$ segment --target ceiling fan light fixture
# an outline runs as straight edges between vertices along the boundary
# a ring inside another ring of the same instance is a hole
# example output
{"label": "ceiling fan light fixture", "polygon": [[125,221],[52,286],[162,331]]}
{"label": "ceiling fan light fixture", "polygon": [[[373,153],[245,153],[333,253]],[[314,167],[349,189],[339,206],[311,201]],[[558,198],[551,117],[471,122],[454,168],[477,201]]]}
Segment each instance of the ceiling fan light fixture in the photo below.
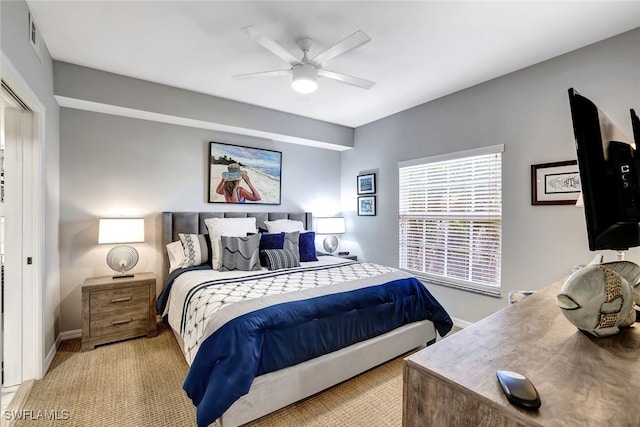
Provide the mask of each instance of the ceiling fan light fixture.
{"label": "ceiling fan light fixture", "polygon": [[305,63],[301,63],[293,66],[292,71],[293,78],[292,83],[292,88],[299,93],[307,94],[316,91],[318,86],[317,80],[318,76],[318,68],[311,64]]}

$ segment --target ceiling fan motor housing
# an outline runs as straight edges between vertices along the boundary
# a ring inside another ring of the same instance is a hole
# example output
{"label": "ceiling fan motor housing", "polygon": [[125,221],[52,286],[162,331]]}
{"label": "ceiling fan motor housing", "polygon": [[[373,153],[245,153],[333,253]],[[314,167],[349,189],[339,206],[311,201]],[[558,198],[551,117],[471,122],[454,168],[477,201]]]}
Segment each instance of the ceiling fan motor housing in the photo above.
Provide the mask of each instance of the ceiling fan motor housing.
{"label": "ceiling fan motor housing", "polygon": [[310,63],[300,63],[292,66],[292,70],[293,80],[292,85],[297,92],[306,93],[314,92],[317,88],[318,68]]}

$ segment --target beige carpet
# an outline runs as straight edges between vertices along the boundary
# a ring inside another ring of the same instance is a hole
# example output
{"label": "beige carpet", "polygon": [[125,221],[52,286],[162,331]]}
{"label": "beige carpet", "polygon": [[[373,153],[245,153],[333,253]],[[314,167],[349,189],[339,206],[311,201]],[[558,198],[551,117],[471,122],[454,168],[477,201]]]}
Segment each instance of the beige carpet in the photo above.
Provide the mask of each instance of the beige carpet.
{"label": "beige carpet", "polygon": [[[171,332],[162,325],[157,337],[135,339],[98,347],[92,351],[80,353],[80,339],[63,341],[46,376],[36,382],[24,408],[29,419],[16,422],[16,427],[72,426],[113,427],[173,426],[195,426],[195,409],[181,387],[188,367]],[[281,426],[400,426],[402,414],[402,356],[330,389],[248,424],[254,427]]]}

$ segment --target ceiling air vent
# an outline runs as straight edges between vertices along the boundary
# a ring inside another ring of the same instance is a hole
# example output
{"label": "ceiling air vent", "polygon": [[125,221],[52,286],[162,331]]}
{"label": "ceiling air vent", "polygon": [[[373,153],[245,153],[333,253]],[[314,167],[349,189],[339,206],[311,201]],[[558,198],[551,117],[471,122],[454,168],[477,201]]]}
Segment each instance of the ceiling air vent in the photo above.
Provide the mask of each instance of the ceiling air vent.
{"label": "ceiling air vent", "polygon": [[30,12],[29,17],[29,39],[30,43],[34,50],[38,58],[41,63],[43,62],[42,55],[42,51],[43,47],[41,35],[37,25],[34,19],[32,14]]}

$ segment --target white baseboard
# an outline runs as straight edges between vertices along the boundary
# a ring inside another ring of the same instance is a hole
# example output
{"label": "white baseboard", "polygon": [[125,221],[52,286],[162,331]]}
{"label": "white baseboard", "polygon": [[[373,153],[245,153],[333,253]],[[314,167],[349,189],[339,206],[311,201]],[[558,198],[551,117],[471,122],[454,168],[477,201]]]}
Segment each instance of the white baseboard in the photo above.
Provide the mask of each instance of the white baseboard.
{"label": "white baseboard", "polygon": [[61,339],[60,335],[58,335],[53,345],[45,358],[44,362],[43,377],[47,373],[49,369],[57,351],[57,349],[60,345],[61,341]]}
{"label": "white baseboard", "polygon": [[76,330],[68,331],[60,333],[57,337],[52,347],[49,351],[44,361],[43,377],[47,373],[62,341],[76,338],[80,338],[82,336],[82,332],[81,328]]}
{"label": "white baseboard", "polygon": [[53,358],[55,357],[61,342],[63,341],[82,337],[82,329],[76,329],[72,331],[61,332],[56,338],[56,340],[51,347],[44,360],[44,368],[42,373],[42,377],[46,375],[53,362]]}
{"label": "white baseboard", "polygon": [[460,328],[465,328],[472,325],[473,323],[474,322],[469,322],[464,320],[452,317],[452,318],[454,325]]}
{"label": "white baseboard", "polygon": [[82,334],[82,330],[81,329],[77,329],[75,330],[67,331],[60,333],[60,337],[61,341],[78,338],[81,338]]}

